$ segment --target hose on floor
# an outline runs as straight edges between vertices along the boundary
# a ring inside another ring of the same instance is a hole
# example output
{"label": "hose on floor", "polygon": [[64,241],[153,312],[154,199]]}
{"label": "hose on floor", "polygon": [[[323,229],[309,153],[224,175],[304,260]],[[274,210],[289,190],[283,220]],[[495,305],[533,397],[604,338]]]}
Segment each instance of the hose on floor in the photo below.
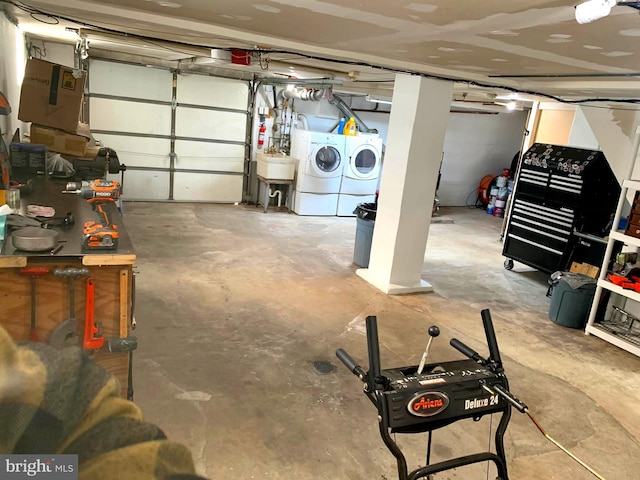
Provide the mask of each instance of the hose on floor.
{"label": "hose on floor", "polygon": [[543,435],[546,438],[557,447],[578,463],[584,468],[588,471],[594,476],[600,480],[607,480],[583,461],[576,456],[564,447],[547,433],[541,425],[533,416],[528,410],[525,410],[526,415],[527,415],[537,428]]}

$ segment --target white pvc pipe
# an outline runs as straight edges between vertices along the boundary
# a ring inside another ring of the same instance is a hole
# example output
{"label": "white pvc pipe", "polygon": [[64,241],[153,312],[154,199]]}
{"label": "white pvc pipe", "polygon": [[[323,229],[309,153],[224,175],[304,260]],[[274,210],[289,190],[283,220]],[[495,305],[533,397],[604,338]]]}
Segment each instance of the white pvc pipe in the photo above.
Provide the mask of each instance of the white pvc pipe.
{"label": "white pvc pipe", "polygon": [[277,201],[277,205],[279,209],[281,206],[282,193],[281,190],[275,190],[277,191],[270,192],[269,197],[271,198],[278,197]]}

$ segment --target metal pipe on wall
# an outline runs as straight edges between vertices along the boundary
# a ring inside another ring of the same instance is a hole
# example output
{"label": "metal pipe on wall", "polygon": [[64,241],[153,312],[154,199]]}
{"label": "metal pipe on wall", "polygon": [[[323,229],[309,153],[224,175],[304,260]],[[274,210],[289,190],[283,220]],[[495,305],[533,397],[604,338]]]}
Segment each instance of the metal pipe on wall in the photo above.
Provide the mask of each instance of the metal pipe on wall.
{"label": "metal pipe on wall", "polygon": [[284,97],[292,99],[297,99],[309,101],[320,101],[325,95],[326,89],[317,89],[295,88],[290,90],[286,88],[282,90]]}
{"label": "metal pipe on wall", "polygon": [[330,90],[327,90],[326,93],[325,98],[333,105],[347,118],[353,117],[360,131],[366,133],[370,133],[377,134],[379,130],[375,129],[369,128],[361,118],[352,110],[350,106],[346,104],[343,99],[336,95]]}

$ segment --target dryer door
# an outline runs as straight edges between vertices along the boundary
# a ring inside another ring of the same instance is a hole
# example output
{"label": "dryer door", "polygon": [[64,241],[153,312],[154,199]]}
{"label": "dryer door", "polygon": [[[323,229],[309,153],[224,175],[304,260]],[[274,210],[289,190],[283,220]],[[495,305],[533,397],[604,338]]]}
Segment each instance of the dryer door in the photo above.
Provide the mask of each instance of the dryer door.
{"label": "dryer door", "polygon": [[313,172],[308,172],[320,177],[334,177],[341,174],[342,157],[340,152],[334,147],[330,145],[321,145],[314,149],[310,161]]}
{"label": "dryer door", "polygon": [[380,153],[371,145],[364,144],[358,147],[353,153],[349,160],[349,167],[353,178],[365,180],[377,178],[379,174],[380,164]]}

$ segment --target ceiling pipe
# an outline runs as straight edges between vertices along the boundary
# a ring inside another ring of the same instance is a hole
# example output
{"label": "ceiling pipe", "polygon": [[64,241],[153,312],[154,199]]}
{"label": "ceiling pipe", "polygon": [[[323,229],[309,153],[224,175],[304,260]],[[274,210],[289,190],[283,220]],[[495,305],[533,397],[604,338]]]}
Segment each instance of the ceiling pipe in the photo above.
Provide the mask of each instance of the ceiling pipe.
{"label": "ceiling pipe", "polygon": [[304,100],[307,101],[312,101],[316,102],[321,100],[325,96],[326,89],[315,89],[295,88],[291,89],[285,88],[283,91],[283,96],[287,98]]}

